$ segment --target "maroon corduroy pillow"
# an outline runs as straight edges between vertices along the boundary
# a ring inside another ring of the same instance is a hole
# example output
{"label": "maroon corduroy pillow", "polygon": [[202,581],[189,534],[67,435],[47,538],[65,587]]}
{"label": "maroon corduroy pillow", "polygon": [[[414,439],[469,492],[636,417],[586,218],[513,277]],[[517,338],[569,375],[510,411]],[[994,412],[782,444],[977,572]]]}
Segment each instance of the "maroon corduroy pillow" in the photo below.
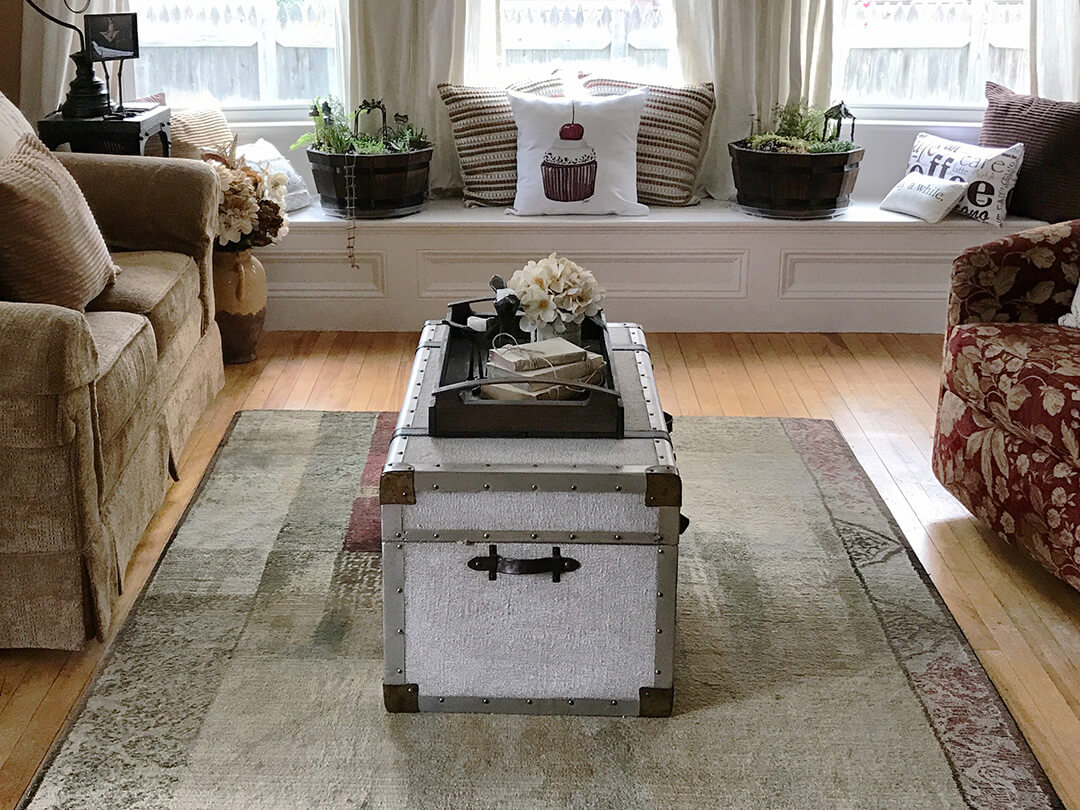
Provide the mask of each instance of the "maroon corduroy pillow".
{"label": "maroon corduroy pillow", "polygon": [[1055,222],[1080,218],[1080,103],[1059,102],[1035,96],[1017,94],[993,82],[986,82],[986,95],[988,102],[980,137],[980,146],[1005,147],[1021,141],[1025,147],[1024,159],[1009,206],[1010,213]]}

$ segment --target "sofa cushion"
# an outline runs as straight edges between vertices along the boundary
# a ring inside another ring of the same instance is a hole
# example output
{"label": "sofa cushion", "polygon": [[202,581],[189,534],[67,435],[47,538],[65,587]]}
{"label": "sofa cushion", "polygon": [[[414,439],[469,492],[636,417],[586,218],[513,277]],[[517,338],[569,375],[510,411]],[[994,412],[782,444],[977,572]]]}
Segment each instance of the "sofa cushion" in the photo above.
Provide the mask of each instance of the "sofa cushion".
{"label": "sofa cushion", "polygon": [[[1060,458],[1080,467],[1080,331],[1055,325],[1010,323],[1006,324],[966,324],[954,328],[949,337],[945,365],[945,386],[960,399],[1015,435],[1047,447]],[[1004,450],[988,445],[985,451],[987,459]],[[976,432],[968,441],[980,441]]]}
{"label": "sofa cushion", "polygon": [[149,319],[154,332],[158,353],[162,353],[191,310],[198,305],[200,288],[198,267],[192,258],[183,254],[153,251],[143,252],[113,253],[113,259],[122,271],[115,282],[87,306],[87,311],[117,311],[142,315]]}
{"label": "sofa cushion", "polygon": [[96,404],[101,442],[108,442],[118,433],[148,389],[155,373],[157,354],[153,331],[147,318],[137,314],[118,312],[93,312],[85,315],[96,346],[99,360],[99,373],[95,384]]}

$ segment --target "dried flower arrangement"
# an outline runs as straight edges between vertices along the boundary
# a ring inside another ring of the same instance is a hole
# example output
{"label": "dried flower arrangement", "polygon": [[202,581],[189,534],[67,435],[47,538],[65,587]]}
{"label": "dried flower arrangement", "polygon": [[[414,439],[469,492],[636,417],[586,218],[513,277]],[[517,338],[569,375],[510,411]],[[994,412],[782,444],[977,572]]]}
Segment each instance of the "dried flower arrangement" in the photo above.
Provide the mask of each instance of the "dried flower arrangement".
{"label": "dried flower arrangement", "polygon": [[254,170],[241,158],[236,157],[237,142],[235,138],[230,147],[224,150],[204,152],[203,159],[212,165],[218,175],[220,189],[217,240],[217,248],[224,251],[239,252],[280,242],[288,234],[288,219],[284,211],[287,180],[285,174]]}
{"label": "dried flower arrangement", "polygon": [[565,332],[568,324],[581,324],[585,319],[599,314],[605,294],[594,275],[571,260],[553,253],[538,261],[529,261],[524,267],[513,274],[508,285],[520,301],[521,317],[520,325],[523,330],[530,331],[550,328],[556,335]]}

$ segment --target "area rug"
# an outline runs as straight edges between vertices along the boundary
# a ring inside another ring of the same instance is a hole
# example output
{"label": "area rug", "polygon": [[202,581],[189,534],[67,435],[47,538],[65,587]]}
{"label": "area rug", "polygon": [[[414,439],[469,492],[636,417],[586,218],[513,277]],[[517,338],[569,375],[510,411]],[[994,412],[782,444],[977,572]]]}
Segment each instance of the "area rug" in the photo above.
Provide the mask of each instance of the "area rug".
{"label": "area rug", "polygon": [[149,585],[123,628],[77,716],[25,800],[30,808],[644,808],[979,808],[1013,810],[1062,806],[1001,700],[848,447],[831,423],[811,420],[680,418],[675,434],[691,527],[681,545],[674,717],[663,719],[386,714],[381,695],[380,555],[375,552],[374,487],[394,418],[371,413],[245,412],[238,417]]}

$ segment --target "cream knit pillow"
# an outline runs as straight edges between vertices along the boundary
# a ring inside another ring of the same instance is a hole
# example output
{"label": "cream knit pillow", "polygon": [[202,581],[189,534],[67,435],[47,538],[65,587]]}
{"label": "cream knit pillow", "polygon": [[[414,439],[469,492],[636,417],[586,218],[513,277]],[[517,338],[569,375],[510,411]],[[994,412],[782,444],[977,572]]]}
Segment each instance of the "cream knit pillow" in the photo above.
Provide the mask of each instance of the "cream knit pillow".
{"label": "cream knit pillow", "polygon": [[17,143],[21,137],[28,134],[33,135],[34,131],[30,124],[14,104],[0,92],[0,161],[8,156],[16,147]]}
{"label": "cream knit pillow", "polygon": [[34,135],[24,135],[17,143],[15,150],[0,162],[0,199],[4,200],[4,216],[0,217],[0,299],[18,302],[54,304],[82,311],[115,277],[117,271],[84,196],[68,171]]}
{"label": "cream knit pillow", "polygon": [[[172,113],[170,121],[171,131],[171,144],[170,157],[201,160],[204,150],[225,150],[233,143],[234,135],[221,108],[212,107],[199,109],[195,108]],[[145,155],[161,156],[160,138],[152,138],[147,144]]]}

